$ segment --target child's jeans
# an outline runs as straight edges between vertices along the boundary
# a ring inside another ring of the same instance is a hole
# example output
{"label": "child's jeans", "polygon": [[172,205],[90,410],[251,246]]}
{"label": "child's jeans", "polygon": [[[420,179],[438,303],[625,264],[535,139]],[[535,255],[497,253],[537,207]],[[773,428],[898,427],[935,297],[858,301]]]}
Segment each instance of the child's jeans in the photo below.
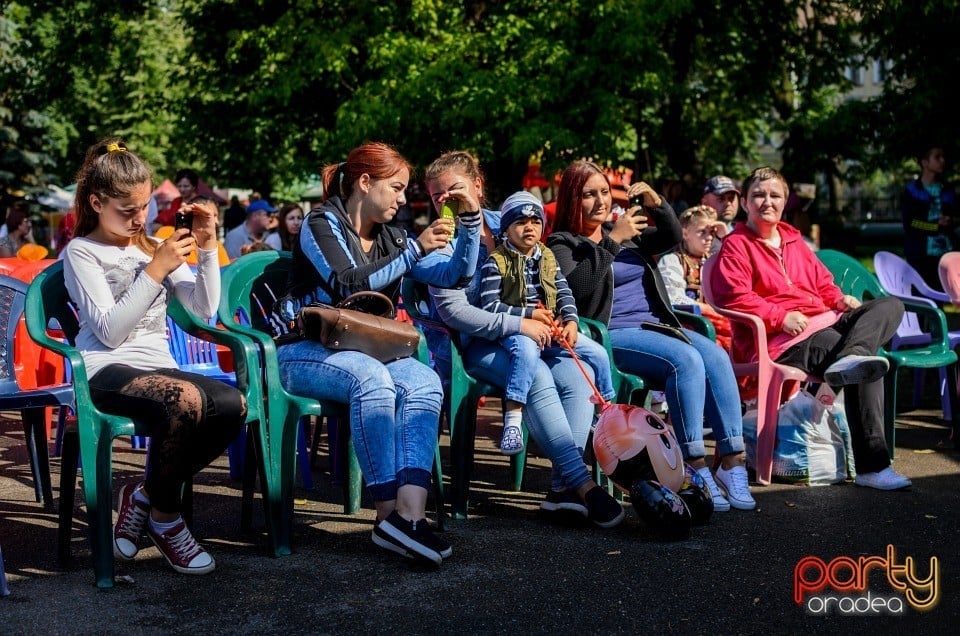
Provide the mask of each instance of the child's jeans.
{"label": "child's jeans", "polygon": [[[549,363],[551,358],[562,357],[570,357],[569,352],[559,345],[552,344],[541,350],[534,340],[526,336],[518,334],[505,337],[501,340],[501,346],[509,352],[509,365],[506,376],[505,398],[526,405],[528,391],[533,383],[533,369],[541,358]],[[609,358],[603,346],[580,333],[574,349],[578,357],[593,369],[597,387],[605,401],[613,400],[616,394],[613,388]]]}

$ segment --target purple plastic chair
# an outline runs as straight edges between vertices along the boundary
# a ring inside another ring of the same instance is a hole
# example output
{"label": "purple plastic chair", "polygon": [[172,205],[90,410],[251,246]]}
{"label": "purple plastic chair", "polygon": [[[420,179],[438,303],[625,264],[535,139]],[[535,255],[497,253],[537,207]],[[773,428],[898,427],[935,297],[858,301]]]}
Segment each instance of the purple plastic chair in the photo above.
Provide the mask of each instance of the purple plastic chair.
{"label": "purple plastic chair", "polygon": [[[939,308],[941,304],[952,302],[946,293],[931,288],[914,268],[901,257],[888,251],[880,251],[875,254],[874,265],[877,277],[884,289],[890,294],[899,298],[913,300]],[[917,314],[907,311],[891,342],[891,349],[896,350],[925,345],[931,342],[931,335],[924,330]],[[939,377],[939,391],[945,420],[952,420],[952,415],[947,390],[947,376],[945,367],[938,369]],[[913,408],[918,408],[923,390],[925,369],[916,369],[914,375]],[[949,347],[954,348],[960,343],[960,331],[949,331]],[[957,386],[950,389],[956,391]]]}

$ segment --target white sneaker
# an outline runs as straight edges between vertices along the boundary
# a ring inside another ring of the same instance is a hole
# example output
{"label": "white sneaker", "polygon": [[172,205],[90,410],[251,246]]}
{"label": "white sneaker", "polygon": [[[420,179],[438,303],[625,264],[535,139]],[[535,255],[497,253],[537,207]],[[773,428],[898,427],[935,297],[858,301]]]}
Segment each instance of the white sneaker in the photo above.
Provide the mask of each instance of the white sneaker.
{"label": "white sneaker", "polygon": [[730,502],[726,499],[717,484],[712,473],[708,467],[697,468],[697,473],[702,477],[706,484],[713,500],[713,509],[718,512],[729,511],[731,506]]}
{"label": "white sneaker", "polygon": [[666,413],[668,409],[665,392],[661,391],[650,391],[650,411],[659,415]]}
{"label": "white sneaker", "polygon": [[896,490],[910,487],[912,483],[910,479],[896,472],[892,467],[889,466],[878,472],[857,474],[855,480],[855,485],[882,490]]}
{"label": "white sneaker", "polygon": [[757,506],[750,492],[748,475],[745,466],[735,466],[728,470],[723,469],[721,465],[716,472],[715,477],[724,491],[731,506],[739,510],[752,510]]}
{"label": "white sneaker", "polygon": [[831,386],[839,386],[857,384],[874,381],[883,377],[889,371],[889,363],[887,359],[881,356],[848,355],[837,360],[824,371],[824,381]]}

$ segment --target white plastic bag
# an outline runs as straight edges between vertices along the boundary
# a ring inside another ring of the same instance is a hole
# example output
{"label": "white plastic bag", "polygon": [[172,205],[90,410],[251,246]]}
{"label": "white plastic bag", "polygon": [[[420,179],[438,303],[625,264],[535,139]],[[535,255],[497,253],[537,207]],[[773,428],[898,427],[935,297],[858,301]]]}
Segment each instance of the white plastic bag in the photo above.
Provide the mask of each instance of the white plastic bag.
{"label": "white plastic bag", "polygon": [[[842,392],[838,395],[827,384],[821,384],[815,396],[805,388],[799,391],[780,407],[773,463],[773,476],[783,481],[819,486],[838,483],[855,476],[852,444],[844,411]],[[748,464],[755,465],[756,441],[756,410],[744,415],[744,432]]]}

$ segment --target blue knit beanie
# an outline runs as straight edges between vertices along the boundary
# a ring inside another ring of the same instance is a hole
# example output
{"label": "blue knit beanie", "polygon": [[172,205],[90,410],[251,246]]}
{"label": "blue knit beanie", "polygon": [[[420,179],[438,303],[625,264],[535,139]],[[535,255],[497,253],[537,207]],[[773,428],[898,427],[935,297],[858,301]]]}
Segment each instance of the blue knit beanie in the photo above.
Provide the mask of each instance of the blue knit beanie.
{"label": "blue knit beanie", "polygon": [[501,233],[505,233],[508,227],[513,223],[525,217],[539,217],[541,224],[545,225],[545,216],[542,202],[534,195],[524,190],[521,190],[509,196],[503,203],[501,207],[501,221],[500,223]]}

